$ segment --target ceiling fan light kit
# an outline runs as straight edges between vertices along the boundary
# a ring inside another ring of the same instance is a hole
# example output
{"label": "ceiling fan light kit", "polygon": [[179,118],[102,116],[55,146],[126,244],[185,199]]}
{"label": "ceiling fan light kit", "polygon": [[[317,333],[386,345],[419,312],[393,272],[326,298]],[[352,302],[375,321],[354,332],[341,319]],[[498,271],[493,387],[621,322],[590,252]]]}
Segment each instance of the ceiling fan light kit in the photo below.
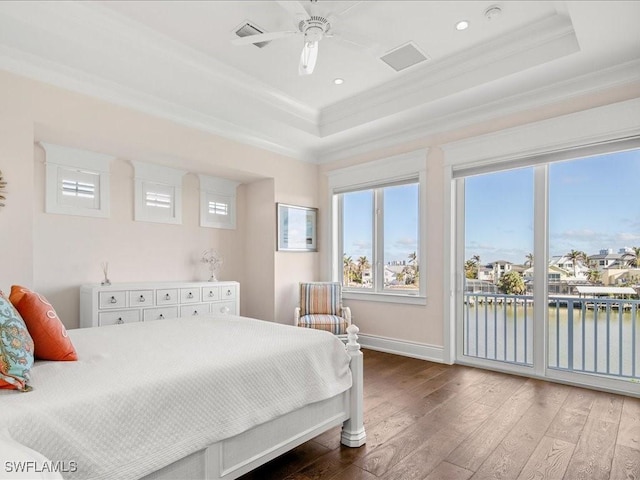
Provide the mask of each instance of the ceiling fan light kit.
{"label": "ceiling fan light kit", "polygon": [[[300,2],[292,1],[277,1],[279,5],[293,16],[298,29],[297,31],[288,31],[255,33],[261,31],[254,27],[256,31],[246,28],[235,32],[238,37],[231,42],[235,45],[262,44],[272,40],[298,35],[302,35],[304,40],[298,68],[299,75],[310,75],[314,70],[318,56],[319,42],[325,37],[338,39],[366,50],[372,49],[358,39],[354,40],[339,33],[331,32],[331,19],[317,15],[311,15]],[[360,2],[356,2],[340,13],[331,17],[332,19],[344,14]],[[315,4],[318,0],[311,0],[311,5]],[[245,25],[251,25],[247,21]]]}

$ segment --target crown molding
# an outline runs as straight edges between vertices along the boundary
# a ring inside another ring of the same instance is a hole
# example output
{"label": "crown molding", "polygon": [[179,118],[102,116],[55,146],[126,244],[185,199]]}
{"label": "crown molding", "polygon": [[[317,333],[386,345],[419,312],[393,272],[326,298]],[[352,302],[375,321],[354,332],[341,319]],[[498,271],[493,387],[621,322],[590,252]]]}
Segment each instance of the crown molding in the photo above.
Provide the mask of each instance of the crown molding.
{"label": "crown molding", "polygon": [[173,103],[168,102],[158,98],[61,65],[0,45],[0,69],[52,85],[161,118],[189,127],[215,134],[225,138],[287,156],[310,162],[316,162],[316,156],[307,149],[294,146],[292,142],[286,142],[279,138],[270,137],[261,132]]}
{"label": "crown molding", "polygon": [[[302,104],[267,85],[94,2],[0,2],[0,28],[6,41],[0,47],[0,69],[146,113],[272,152],[310,162],[325,163],[371,151],[425,138],[431,135],[621,86],[640,81],[640,60],[537,88],[513,86],[506,92],[490,82],[506,75],[521,75],[522,80],[536,69],[529,68],[580,50],[569,17],[552,15],[503,37],[401,76],[396,80],[318,111]],[[84,55],[98,51],[127,65],[145,65],[135,72],[137,85],[148,85],[155,89],[138,87],[123,77],[107,77],[64,65],[65,45]],[[170,78],[189,89],[157,86],[153,80]],[[218,94],[215,98],[197,102],[197,95],[189,92],[191,88]],[[58,55],[52,60],[41,51],[43,45]],[[592,66],[577,63],[584,70]]]}
{"label": "crown molding", "polygon": [[122,47],[127,48],[127,54],[138,58],[147,57],[164,60],[167,67],[164,73],[169,76],[181,68],[187,68],[198,74],[205,76],[213,88],[224,88],[252,102],[257,102],[281,112],[276,117],[288,118],[289,123],[313,133],[317,130],[318,111],[305,105],[280,91],[234,68],[224,64],[197,50],[173,40],[139,23],[94,2],[11,2],[10,6],[0,4],[0,26],[3,16],[12,21],[50,35],[52,40],[64,39],[73,43],[81,43],[86,51],[102,51],[107,58],[118,59],[122,54]]}
{"label": "crown molding", "polygon": [[455,142],[442,146],[445,156],[445,163],[454,169],[472,166],[478,166],[518,160],[552,152],[559,152],[580,146],[601,144],[617,140],[640,137],[640,98],[614,103],[499,131]]}
{"label": "crown molding", "polygon": [[640,59],[629,62],[596,72],[590,73],[519,94],[497,99],[472,108],[465,108],[460,105],[456,107],[450,106],[439,114],[431,105],[428,112],[416,115],[417,119],[404,123],[411,123],[410,127],[379,131],[374,135],[368,132],[355,139],[330,148],[325,148],[318,156],[317,163],[324,164],[363,154],[376,149],[388,148],[426,138],[433,135],[516,114],[528,110],[555,104],[560,102],[633,84],[640,84]]}

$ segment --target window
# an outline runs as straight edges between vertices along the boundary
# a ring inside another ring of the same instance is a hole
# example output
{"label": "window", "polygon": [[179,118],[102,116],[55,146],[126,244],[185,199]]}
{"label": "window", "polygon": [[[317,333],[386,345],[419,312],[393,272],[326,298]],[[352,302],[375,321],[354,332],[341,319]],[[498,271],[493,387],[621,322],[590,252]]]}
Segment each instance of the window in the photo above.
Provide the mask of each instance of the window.
{"label": "window", "polygon": [[46,191],[45,212],[51,213],[99,217],[109,217],[109,162],[113,157],[107,155],[56,145],[43,143],[42,145],[46,153]]}
{"label": "window", "polygon": [[346,289],[353,288],[409,294],[419,293],[418,239],[419,231],[418,207],[419,203],[419,182],[415,179],[399,185],[385,186],[359,191],[338,194],[338,200],[342,207],[342,223],[343,271],[342,283]]}
{"label": "window", "polygon": [[157,165],[134,161],[135,177],[135,221],[142,221],[175,224],[182,224],[181,194],[182,190],[182,177],[186,172],[184,171]]}
{"label": "window", "polygon": [[424,209],[424,187],[426,180],[424,151],[408,154],[330,173],[330,186],[333,202],[332,262],[334,279],[342,281],[346,297],[364,295],[373,300],[402,301],[414,303],[410,298],[423,300],[425,289],[424,282],[420,282],[420,272],[424,270],[424,260],[421,255],[424,250],[425,226],[420,214]]}
{"label": "window", "polygon": [[238,183],[230,180],[203,175],[199,175],[201,196],[200,199],[200,226],[205,227],[216,228],[235,229],[236,223],[236,191]]}

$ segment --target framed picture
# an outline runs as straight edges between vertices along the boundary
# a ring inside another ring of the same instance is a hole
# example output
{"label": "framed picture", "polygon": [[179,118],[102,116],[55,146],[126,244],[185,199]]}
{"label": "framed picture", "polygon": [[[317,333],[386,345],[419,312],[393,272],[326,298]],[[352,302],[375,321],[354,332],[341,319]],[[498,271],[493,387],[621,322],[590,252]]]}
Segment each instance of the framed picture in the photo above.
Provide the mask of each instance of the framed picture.
{"label": "framed picture", "polygon": [[318,209],[277,203],[277,251],[317,252],[317,210]]}

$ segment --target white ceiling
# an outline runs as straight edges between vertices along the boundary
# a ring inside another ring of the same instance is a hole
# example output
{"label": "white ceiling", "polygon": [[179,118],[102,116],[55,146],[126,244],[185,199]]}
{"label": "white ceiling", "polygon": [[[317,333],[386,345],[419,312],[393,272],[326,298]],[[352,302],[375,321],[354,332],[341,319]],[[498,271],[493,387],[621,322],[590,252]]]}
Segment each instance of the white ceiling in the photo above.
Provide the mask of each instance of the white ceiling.
{"label": "white ceiling", "polygon": [[[640,80],[640,2],[561,1],[335,1],[301,2],[310,13],[331,18],[331,31],[369,44],[370,49],[363,49],[334,37],[321,40],[316,70],[310,76],[298,76],[297,68],[303,41],[300,35],[274,40],[264,48],[231,45],[237,27],[248,21],[269,32],[298,29],[290,12],[275,1],[144,1],[46,2],[0,2],[0,68],[105,99],[287,155],[311,161],[328,161],[358,152],[558,100],[580,92],[585,93]],[[380,60],[379,56],[411,41],[430,59],[398,73]],[[500,6],[503,14],[488,21],[484,13],[492,4]],[[458,33],[453,24],[462,18],[471,22],[468,29]],[[334,85],[336,76],[345,79],[344,85]]]}

